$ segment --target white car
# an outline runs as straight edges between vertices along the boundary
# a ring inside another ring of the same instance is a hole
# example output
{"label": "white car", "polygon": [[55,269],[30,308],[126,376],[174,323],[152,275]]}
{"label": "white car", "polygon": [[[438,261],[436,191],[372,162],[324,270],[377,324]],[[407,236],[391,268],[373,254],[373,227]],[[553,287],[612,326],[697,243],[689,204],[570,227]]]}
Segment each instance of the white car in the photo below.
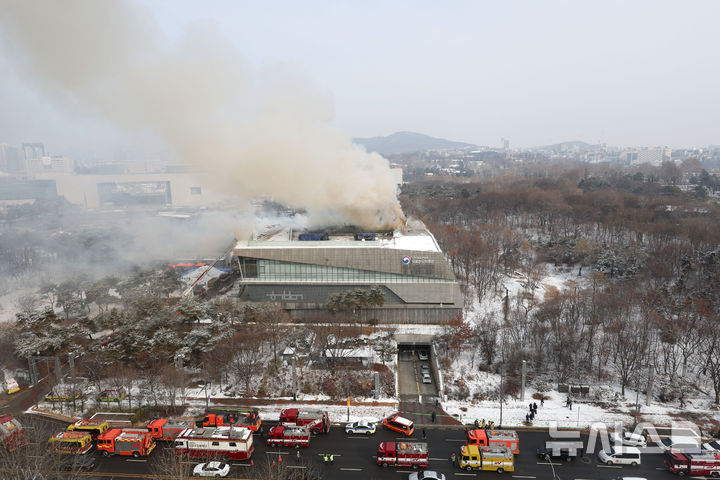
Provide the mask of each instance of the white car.
{"label": "white car", "polygon": [[720,441],[715,440],[715,441],[708,442],[702,444],[702,448],[703,450],[712,451],[720,451]]}
{"label": "white car", "polygon": [[620,446],[621,445],[643,448],[647,447],[647,441],[645,437],[639,434],[634,433],[630,432],[621,432],[623,433],[615,432],[611,438],[612,442],[616,445]]}
{"label": "white car", "polygon": [[433,471],[426,471],[411,473],[408,478],[408,480],[445,480],[445,475],[441,473]]}
{"label": "white car", "polygon": [[194,467],[193,472],[193,476],[198,477],[225,477],[229,474],[230,468],[230,464],[214,461],[212,462],[199,464]]}
{"label": "white car", "polygon": [[616,447],[611,447],[610,450],[601,450],[598,454],[599,461],[608,465],[627,465],[636,466],[641,464],[641,456],[639,448],[633,447],[618,446]]}
{"label": "white car", "polygon": [[701,440],[699,437],[689,436],[674,436],[663,438],[657,445],[664,450],[696,451],[700,449],[701,444]]}
{"label": "white car", "polygon": [[347,424],[345,428],[346,433],[351,434],[361,434],[370,435],[376,432],[376,424],[371,422],[363,421],[358,421],[353,423]]}
{"label": "white car", "polygon": [[422,377],[422,383],[425,384],[429,384],[433,382],[429,373],[424,373]]}

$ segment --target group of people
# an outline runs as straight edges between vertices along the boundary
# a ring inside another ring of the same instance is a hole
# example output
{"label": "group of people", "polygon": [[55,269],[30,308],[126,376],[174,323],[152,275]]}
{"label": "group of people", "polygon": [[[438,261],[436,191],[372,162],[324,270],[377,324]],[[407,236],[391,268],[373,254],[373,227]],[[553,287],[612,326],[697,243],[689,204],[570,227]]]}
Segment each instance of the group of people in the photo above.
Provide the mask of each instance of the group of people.
{"label": "group of people", "polygon": [[[538,406],[536,402],[534,402],[529,404],[529,412],[530,413],[526,414],[525,421],[525,423],[528,424],[532,422],[537,414],[537,410]],[[544,399],[541,399],[541,405],[544,405]]]}
{"label": "group of people", "polygon": [[328,464],[333,465],[334,463],[334,456],[333,454],[329,454],[325,453],[327,454],[323,454],[323,464]]}
{"label": "group of people", "polygon": [[494,421],[490,420],[486,422],[484,418],[480,420],[476,419],[474,423],[476,428],[481,429],[494,429],[495,427]]}

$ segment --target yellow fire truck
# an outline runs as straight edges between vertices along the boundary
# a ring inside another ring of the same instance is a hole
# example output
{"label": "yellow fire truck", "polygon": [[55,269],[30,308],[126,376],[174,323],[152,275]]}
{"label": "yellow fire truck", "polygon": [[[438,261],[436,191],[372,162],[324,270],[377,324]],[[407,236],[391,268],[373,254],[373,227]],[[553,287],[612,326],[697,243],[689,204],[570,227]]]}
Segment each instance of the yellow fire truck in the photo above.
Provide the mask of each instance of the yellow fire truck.
{"label": "yellow fire truck", "polygon": [[512,452],[509,448],[502,446],[487,446],[465,445],[460,448],[460,455],[458,459],[458,465],[461,469],[468,470],[484,470],[495,471],[499,473],[506,471],[510,472],[514,471],[514,457]]}

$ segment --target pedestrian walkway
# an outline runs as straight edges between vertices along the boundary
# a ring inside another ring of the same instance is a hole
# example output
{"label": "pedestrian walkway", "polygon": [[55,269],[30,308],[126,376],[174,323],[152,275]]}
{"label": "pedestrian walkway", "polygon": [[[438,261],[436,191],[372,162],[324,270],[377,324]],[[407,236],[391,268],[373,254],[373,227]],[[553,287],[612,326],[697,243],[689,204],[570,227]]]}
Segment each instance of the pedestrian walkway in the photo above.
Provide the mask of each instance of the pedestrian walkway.
{"label": "pedestrian walkway", "polygon": [[[462,426],[462,423],[455,417],[446,413],[440,404],[434,401],[419,402],[415,400],[401,400],[399,409],[402,416],[412,420],[416,426],[430,427],[433,426]],[[435,414],[433,422],[433,413]]]}

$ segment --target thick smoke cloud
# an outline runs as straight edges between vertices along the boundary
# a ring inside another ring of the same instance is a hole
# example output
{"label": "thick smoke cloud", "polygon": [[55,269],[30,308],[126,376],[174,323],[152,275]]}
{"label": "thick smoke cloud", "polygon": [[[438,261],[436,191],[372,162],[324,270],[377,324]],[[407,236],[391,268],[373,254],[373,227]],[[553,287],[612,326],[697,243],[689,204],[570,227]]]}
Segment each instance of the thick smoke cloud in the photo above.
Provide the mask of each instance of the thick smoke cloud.
{"label": "thick smoke cloud", "polygon": [[178,42],[169,42],[144,11],[118,0],[26,1],[0,0],[0,26],[6,53],[21,74],[69,113],[93,117],[130,131],[154,134],[184,161],[217,174],[217,187],[231,198],[245,200],[265,194],[288,206],[306,208],[312,214],[334,212],[346,222],[369,228],[394,227],[403,217],[396,195],[396,184],[387,161],[378,155],[365,152],[331,124],[332,103],[328,95],[314,87],[306,78],[280,67],[254,70],[236,49],[209,28],[198,27],[188,30]]}

